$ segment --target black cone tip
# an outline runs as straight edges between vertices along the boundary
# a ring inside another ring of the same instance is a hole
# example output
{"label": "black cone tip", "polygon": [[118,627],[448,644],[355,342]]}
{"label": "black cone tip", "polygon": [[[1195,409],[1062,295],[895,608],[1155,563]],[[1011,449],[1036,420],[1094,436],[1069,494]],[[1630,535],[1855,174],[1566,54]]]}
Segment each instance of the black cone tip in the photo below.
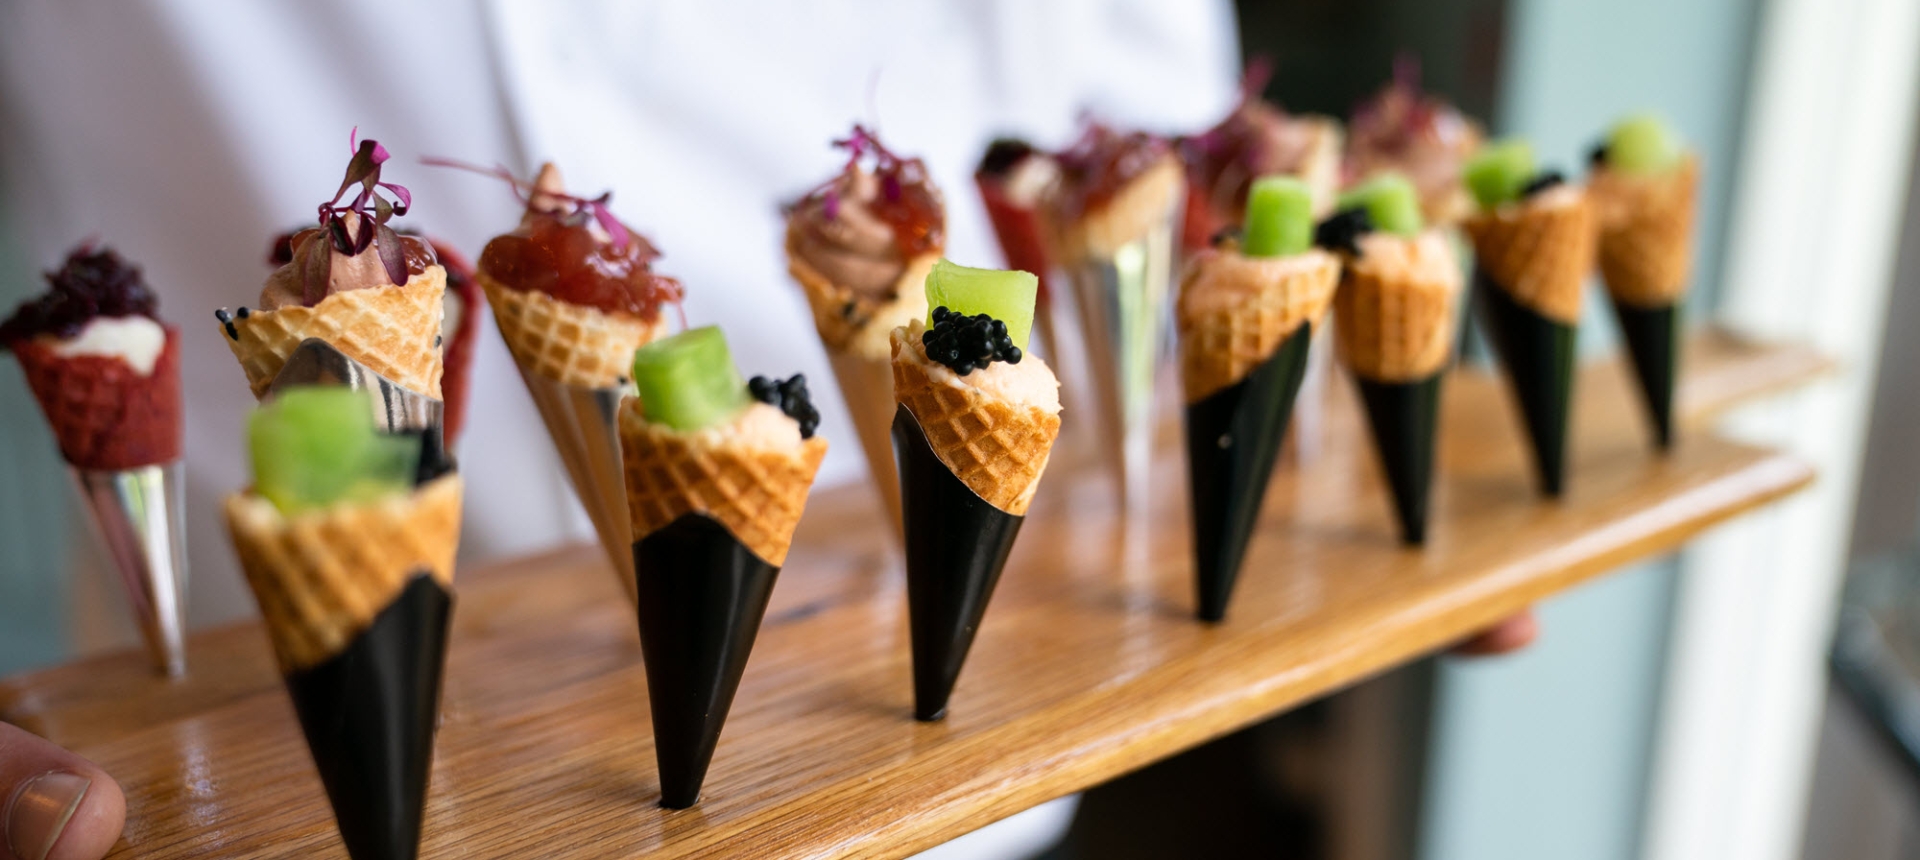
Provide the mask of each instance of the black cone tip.
{"label": "black cone tip", "polygon": [[1024,518],[998,509],[984,500],[950,471],[932,450],[916,417],[904,406],[898,406],[892,429],[900,478],[905,536],[911,647],[914,679],[916,720],[931,721],[945,717],[949,698]]}
{"label": "black cone tip", "polygon": [[1673,400],[1678,369],[1683,314],[1679,304],[1656,308],[1637,308],[1615,301],[1614,308],[1651,423],[1655,443],[1660,450],[1670,449],[1673,437]]}
{"label": "black cone tip", "polygon": [[1535,456],[1535,464],[1544,494],[1557,498],[1562,493],[1565,471],[1565,457],[1577,351],[1577,327],[1552,320],[1514,301],[1503,288],[1492,282],[1483,271],[1476,271],[1475,287],[1491,341],[1499,354],[1518,401]]}
{"label": "black cone tip", "polygon": [[353,860],[411,860],[418,855],[452,598],[432,577],[421,572],[340,654],[284,678],[334,812],[342,840]]}
{"label": "black cone tip", "polygon": [[703,514],[688,513],[634,543],[639,622],[664,808],[683,809],[695,804],[762,620],[779,569],[761,559],[722,524]]}
{"label": "black cone tip", "polygon": [[1212,623],[1223,620],[1256,522],[1304,373],[1311,339],[1311,325],[1302,325],[1279,344],[1274,353],[1240,381],[1187,406],[1185,415],[1196,570],[1198,618]]}
{"label": "black cone tip", "polygon": [[1424,542],[1433,465],[1442,372],[1437,372],[1426,379],[1401,383],[1381,382],[1355,377],[1400,526],[1403,543],[1417,546]]}

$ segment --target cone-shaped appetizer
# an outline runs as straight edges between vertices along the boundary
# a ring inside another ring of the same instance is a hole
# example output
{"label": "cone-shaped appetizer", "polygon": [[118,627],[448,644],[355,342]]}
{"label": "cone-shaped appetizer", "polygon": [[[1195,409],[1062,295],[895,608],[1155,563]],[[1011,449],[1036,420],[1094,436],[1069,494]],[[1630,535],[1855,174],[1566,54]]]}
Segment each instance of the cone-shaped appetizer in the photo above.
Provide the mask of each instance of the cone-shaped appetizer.
{"label": "cone-shaped appetizer", "polygon": [[1318,219],[1332,212],[1341,178],[1343,135],[1339,121],[1323,116],[1291,115],[1260,98],[1271,68],[1262,63],[1250,67],[1243,82],[1241,101],[1219,124],[1200,134],[1178,140],[1178,149],[1187,169],[1188,188],[1182,244],[1190,254],[1209,247],[1219,232],[1239,226],[1247,205],[1250,188],[1257,178],[1276,175],[1292,176],[1304,182],[1311,194],[1313,216]]}
{"label": "cone-shaped appetizer", "polygon": [[640,628],[664,807],[685,808],[697,803],[706,773],[808,493],[828,445],[814,434],[818,419],[801,375],[782,381],[758,377],[743,383],[719,328],[703,326],[650,344],[636,352],[632,370],[639,397],[626,399],[619,416],[637,583]]}
{"label": "cone-shaped appetizer", "polygon": [[1255,181],[1249,195],[1243,238],[1236,244],[1230,237],[1191,258],[1182,276],[1176,314],[1184,395],[1199,618],[1209,621],[1223,620],[1306,367],[1313,331],[1326,312],[1339,279],[1339,258],[1313,246],[1313,191],[1298,178],[1275,176]]}
{"label": "cone-shaped appetizer", "polygon": [[1465,179],[1480,207],[1465,223],[1476,253],[1475,291],[1487,330],[1512,383],[1532,444],[1542,490],[1551,497],[1561,494],[1576,355],[1576,339],[1584,279],[1593,266],[1597,241],[1594,210],[1585,189],[1565,183],[1558,172],[1536,173],[1531,148],[1521,141],[1490,144],[1466,166]]}
{"label": "cone-shaped appetizer", "polygon": [[1598,260],[1649,411],[1657,445],[1664,449],[1671,445],[1673,430],[1672,400],[1678,368],[1682,305],[1690,274],[1699,167],[1698,156],[1684,150],[1677,136],[1657,117],[1643,115],[1626,119],[1613,128],[1604,144],[1595,150],[1589,187],[1600,227]]}
{"label": "cone-shaped appetizer", "polygon": [[0,348],[14,352],[68,462],[121,579],[157,670],[172,676],[184,672],[183,624],[186,575],[180,463],[183,428],[178,330],[158,320],[156,299],[139,272],[111,250],[84,245],[72,251],[59,271],[46,273],[50,291],[21,305],[0,327]]}
{"label": "cone-shaped appetizer", "polygon": [[1104,451],[1127,511],[1141,511],[1146,500],[1152,436],[1152,393],[1165,333],[1167,306],[1174,274],[1173,263],[1183,215],[1185,171],[1168,141],[1143,133],[1122,133],[1095,123],[1071,148],[1054,156],[1061,173],[1041,207],[1049,258],[1067,272],[1077,303]]}
{"label": "cone-shaped appetizer", "polygon": [[931,326],[918,319],[892,333],[892,362],[897,409],[892,431],[899,464],[906,533],[909,615],[917,719],[934,721],[944,716],[952,690],[1061,428],[1057,380],[1043,361],[1024,352],[1032,324],[1036,279],[1031,273],[969,269],[943,261],[936,264],[926,283]]}
{"label": "cone-shaped appetizer", "polygon": [[[444,311],[445,273],[425,241],[400,235],[388,223],[393,216],[406,214],[411,197],[402,187],[381,181],[381,166],[390,156],[372,139],[359,142],[335,197],[321,207],[320,226],[297,233],[291,240],[291,261],[274,272],[260,295],[260,308],[216,311],[229,347],[247,376],[255,397],[264,397],[290,357],[308,339],[317,338],[394,384],[438,401],[441,396],[442,354],[438,347]],[[343,205],[340,200],[358,185],[358,192]]]}
{"label": "cone-shaped appetizer", "polygon": [[[1034,274],[1038,279],[1034,327],[1044,350],[1059,350],[1059,340],[1054,331],[1049,264],[1039,209],[1043,196],[1058,178],[1058,167],[1053,158],[1022,139],[1002,138],[992,141],[975,170],[975,182],[1008,268]],[[1046,353],[1058,360],[1057,352]]]}
{"label": "cone-shaped appetizer", "polygon": [[1403,176],[1386,172],[1343,195],[1341,212],[1321,225],[1316,239],[1344,256],[1343,274],[1334,305],[1339,357],[1355,376],[1406,544],[1424,542],[1441,377],[1452,356],[1462,277],[1452,244],[1439,228],[1424,228],[1415,189]]}
{"label": "cone-shaped appetizer", "polygon": [[[478,309],[483,301],[472,265],[447,243],[430,237],[424,237],[445,273],[444,307],[440,343],[443,370],[441,378],[444,423],[443,433],[447,447],[452,448],[463,428],[470,385],[472,364],[479,319]],[[277,236],[268,255],[268,264],[277,269],[292,262],[294,239],[302,231],[296,230]],[[414,235],[401,229],[402,238]]]}
{"label": "cone-shaped appetizer", "polygon": [[488,242],[479,260],[477,278],[492,309],[495,322],[548,429],[578,499],[588,513],[619,582],[632,598],[632,557],[620,456],[618,414],[621,400],[632,392],[627,376],[634,351],[659,336],[665,327],[664,306],[682,300],[685,291],[676,280],[653,272],[650,265],[661,255],[645,237],[627,227],[607,210],[608,194],[589,199],[567,194],[557,167],[548,163],[530,185],[503,170],[493,171],[527,202],[520,225]]}
{"label": "cone-shaped appetizer", "polygon": [[461,512],[461,480],[445,460],[426,459],[421,435],[378,433],[368,393],[341,387],[281,389],[248,423],[255,484],[225,501],[227,524],[350,856],[358,860],[413,858],[418,852],[452,598],[451,585]]}
{"label": "cone-shaped appetizer", "polygon": [[928,270],[944,251],[945,203],[919,158],[903,158],[886,149],[872,132],[856,124],[850,137],[834,144],[850,154],[841,172],[788,208],[786,246],[789,271],[803,289],[869,463],[873,485],[884,501],[896,537],[901,533],[900,504],[889,435],[894,410],[888,336],[892,330],[926,314],[924,283]]}
{"label": "cone-shaped appetizer", "polygon": [[1371,99],[1358,106],[1347,124],[1347,180],[1360,181],[1382,171],[1396,171],[1409,178],[1419,193],[1423,218],[1428,224],[1452,226],[1471,213],[1474,201],[1460,183],[1462,167],[1482,143],[1483,133],[1478,125],[1444,100],[1421,91],[1418,61],[1404,56],[1395,62],[1393,80]]}

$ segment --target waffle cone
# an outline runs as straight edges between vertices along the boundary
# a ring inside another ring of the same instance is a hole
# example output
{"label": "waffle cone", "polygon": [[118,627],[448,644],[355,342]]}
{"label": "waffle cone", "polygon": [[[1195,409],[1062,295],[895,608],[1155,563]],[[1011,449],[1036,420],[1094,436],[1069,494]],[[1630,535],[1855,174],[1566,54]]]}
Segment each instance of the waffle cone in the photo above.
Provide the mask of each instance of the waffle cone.
{"label": "waffle cone", "polygon": [[[1025,516],[1060,429],[1060,415],[987,395],[975,387],[934,378],[931,371],[936,366],[926,359],[921,341],[925,326],[917,319],[892,335],[894,391],[897,402],[907,407],[917,419],[932,450],[952,473],[989,504],[1012,515]],[[1024,360],[1040,361],[1031,355]]]}
{"label": "waffle cone", "polygon": [[889,337],[892,330],[912,319],[924,318],[927,314],[925,279],[942,252],[938,249],[911,259],[894,285],[891,299],[881,301],[833,281],[806,261],[796,248],[800,238],[798,222],[789,222],[786,248],[790,275],[800,284],[812,310],[819,336],[830,354],[847,354],[882,363],[890,361]]}
{"label": "waffle cone", "polygon": [[649,323],[640,317],[622,313],[609,313],[596,308],[556,299],[540,291],[511,289],[482,272],[478,276],[498,327],[512,355],[522,369],[571,386],[590,389],[612,387],[628,376],[636,349],[658,336],[664,326],[661,318]]}
{"label": "waffle cone", "polygon": [[1689,155],[1679,168],[1647,178],[1603,169],[1596,172],[1589,184],[1600,226],[1598,257],[1600,269],[1610,295],[1619,302],[1642,308],[1664,307],[1675,303],[1684,291],[1690,275],[1699,168],[1697,156]]}
{"label": "waffle cone", "polygon": [[1205,250],[1193,259],[1182,274],[1176,324],[1180,341],[1182,381],[1188,402],[1196,402],[1239,381],[1274,353],[1279,344],[1302,324],[1319,322],[1328,308],[1339,279],[1341,267],[1338,258],[1317,248],[1289,258],[1249,258],[1232,249]]}
{"label": "waffle cone", "polygon": [[829,358],[870,467],[872,480],[883,497],[896,534],[901,533],[902,523],[898,480],[890,428],[896,411],[891,361],[879,361],[849,354],[830,353]]}
{"label": "waffle cone", "polygon": [[343,505],[287,517],[267,499],[246,491],[230,495],[225,505],[228,528],[246,576],[258,602],[283,673],[316,665],[341,651],[384,609],[417,573],[429,573],[442,587],[451,588],[460,523],[462,483],[458,474],[449,474],[419,487],[410,494],[359,505]]}
{"label": "waffle cone", "polygon": [[1569,325],[1578,323],[1584,279],[1593,268],[1597,242],[1596,218],[1592,202],[1584,190],[1570,185],[1538,194],[1519,204],[1506,205],[1493,212],[1476,214],[1464,223],[1475,248],[1477,265],[1517,302],[1550,319]]}
{"label": "waffle cone", "polygon": [[1102,205],[1080,213],[1077,218],[1063,222],[1053,207],[1043,207],[1042,223],[1049,245],[1049,253],[1055,262],[1070,267],[1082,260],[1110,258],[1121,248],[1139,238],[1164,221],[1177,205],[1182,207],[1186,184],[1185,171],[1176,155],[1169,153],[1163,160],[1127,182]]}
{"label": "waffle cone", "polygon": [[262,398],[292,352],[307,338],[319,338],[399,386],[437,399],[441,397],[442,354],[438,344],[444,312],[445,272],[434,264],[402,286],[385,286],[334,293],[312,307],[293,306],[270,310],[244,311],[229,323],[228,345],[245,372],[255,396]]}
{"label": "waffle cone", "polygon": [[682,433],[643,420],[637,399],[627,398],[620,412],[620,431],[633,540],[637,542],[687,513],[701,513],[719,522],[755,554],[774,567],[783,565],[811,485],[828,446],[823,438],[813,437],[791,451],[754,447],[714,430]]}
{"label": "waffle cone", "polygon": [[20,342],[14,349],[31,388],[57,439],[63,458],[76,467],[95,470],[121,470],[170,462],[180,457],[183,431],[178,330],[168,326],[164,347],[150,373],[142,375],[118,357],[95,355],[61,356],[39,339]]}
{"label": "waffle cone", "polygon": [[[1444,236],[1434,232],[1415,240],[1380,233],[1368,238],[1362,255],[1346,265],[1334,303],[1338,355],[1356,375],[1377,382],[1409,382],[1428,378],[1442,369],[1451,356],[1455,330],[1454,317],[1461,285],[1459,267]],[[1399,247],[1388,249],[1384,243],[1393,243]]]}

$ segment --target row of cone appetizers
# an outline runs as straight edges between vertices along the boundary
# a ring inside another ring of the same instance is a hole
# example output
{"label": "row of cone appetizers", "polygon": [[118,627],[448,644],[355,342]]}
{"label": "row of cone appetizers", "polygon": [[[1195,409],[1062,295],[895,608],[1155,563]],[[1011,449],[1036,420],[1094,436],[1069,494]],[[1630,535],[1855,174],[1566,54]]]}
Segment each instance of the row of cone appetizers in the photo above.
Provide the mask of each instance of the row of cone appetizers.
{"label": "row of cone appetizers", "polygon": [[[1356,379],[1406,542],[1424,540],[1441,378],[1456,353],[1464,279],[1452,228],[1462,226],[1474,249],[1473,291],[1518,399],[1544,491],[1561,492],[1580,286],[1597,261],[1612,295],[1662,447],[1671,441],[1671,400],[1698,164],[1655,119],[1631,118],[1610,133],[1585,188],[1535,168],[1525,144],[1447,138],[1404,172],[1377,171],[1338,194],[1339,124],[1281,113],[1250,97],[1217,129],[1176,142],[1096,127],[1062,153],[999,140],[975,175],[1014,272],[967,268],[943,261],[944,207],[919,160],[898,157],[857,126],[841,173],[787,207],[789,268],[806,295],[906,558],[916,719],[940,720],[1061,429],[1060,385],[1045,360],[1069,358],[1043,275],[1063,273],[1074,294],[1084,396],[1125,507],[1144,497],[1153,383],[1169,310],[1179,339],[1200,618],[1223,620],[1319,332],[1332,312],[1337,356]],[[217,312],[221,331],[262,404],[248,427],[255,483],[226,502],[227,523],[351,856],[414,857],[418,847],[449,621],[462,483],[450,445],[459,428],[480,296],[486,300],[639,619],[664,806],[694,805],[825,447],[804,378],[742,380],[717,328],[665,335],[664,306],[680,301],[682,285],[651,270],[659,252],[594,199],[568,193],[550,164],[530,183],[495,169],[526,204],[522,224],[488,244],[476,268],[444,246],[393,229],[411,195],[380,176],[389,154],[377,142],[356,140],[345,178],[315,227],[281,238],[259,308]],[[181,672],[178,331],[161,323],[139,272],[110,252],[83,246],[0,334],[20,359],[124,573],[162,669]],[[1449,114],[1393,88],[1375,109],[1419,115],[1423,133]],[[1274,164],[1275,140],[1296,142],[1291,163]]]}

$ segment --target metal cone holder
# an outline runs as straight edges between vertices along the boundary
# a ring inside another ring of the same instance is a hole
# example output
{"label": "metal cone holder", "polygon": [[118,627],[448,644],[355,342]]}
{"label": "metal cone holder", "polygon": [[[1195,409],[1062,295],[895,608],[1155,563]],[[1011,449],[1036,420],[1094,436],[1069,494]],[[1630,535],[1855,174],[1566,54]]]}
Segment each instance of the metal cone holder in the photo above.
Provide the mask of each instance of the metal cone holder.
{"label": "metal cone holder", "polygon": [[1165,213],[1144,233],[1105,256],[1091,255],[1065,268],[1075,297],[1090,378],[1096,393],[1102,454],[1118,481],[1122,510],[1131,515],[1145,510],[1151,457],[1153,420],[1152,397],[1160,357],[1167,338],[1167,322],[1183,199],[1175,194]]}
{"label": "metal cone holder", "polygon": [[582,388],[555,381],[523,367],[516,356],[516,365],[564,464],[572,488],[588,514],[604,550],[629,598],[635,598],[634,567],[621,447],[618,430],[621,400],[636,393],[630,381],[603,388]]}
{"label": "metal cone holder", "polygon": [[174,462],[121,470],[70,469],[99,535],[111,555],[156,670],[172,678],[185,673],[184,615],[188,571],[185,554],[184,508],[182,462]]}

